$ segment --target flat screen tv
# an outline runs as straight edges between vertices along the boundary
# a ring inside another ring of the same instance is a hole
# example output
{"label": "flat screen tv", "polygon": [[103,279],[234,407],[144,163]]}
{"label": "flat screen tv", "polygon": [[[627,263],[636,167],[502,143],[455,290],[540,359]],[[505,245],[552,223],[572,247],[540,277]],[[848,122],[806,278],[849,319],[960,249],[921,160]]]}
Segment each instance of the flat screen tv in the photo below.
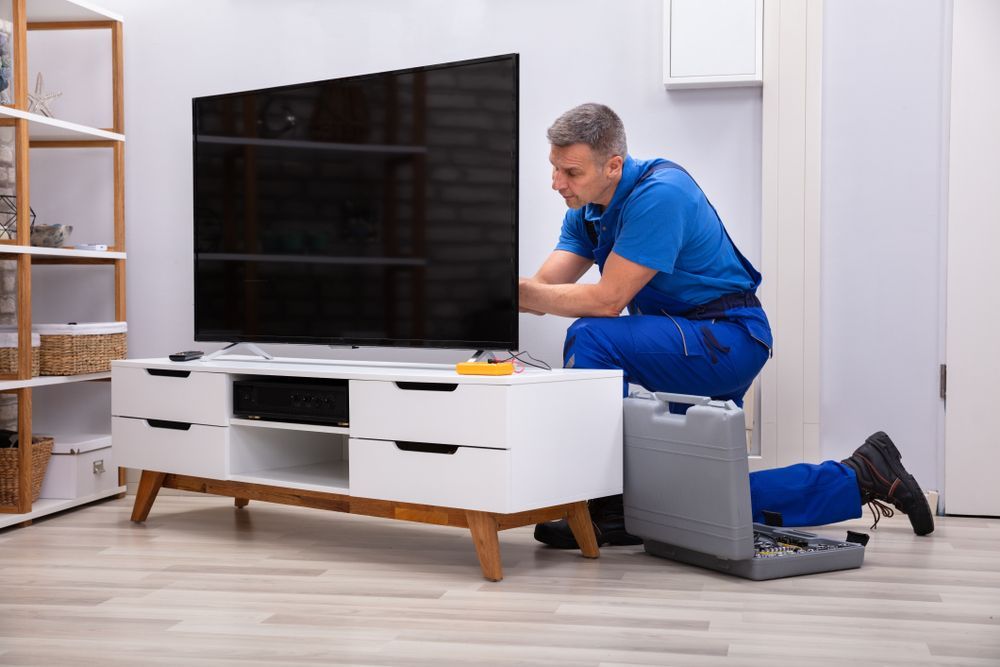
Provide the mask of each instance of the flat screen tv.
{"label": "flat screen tv", "polygon": [[518,57],[512,54],[492,57],[193,99],[194,261],[195,341],[510,349],[517,349]]}

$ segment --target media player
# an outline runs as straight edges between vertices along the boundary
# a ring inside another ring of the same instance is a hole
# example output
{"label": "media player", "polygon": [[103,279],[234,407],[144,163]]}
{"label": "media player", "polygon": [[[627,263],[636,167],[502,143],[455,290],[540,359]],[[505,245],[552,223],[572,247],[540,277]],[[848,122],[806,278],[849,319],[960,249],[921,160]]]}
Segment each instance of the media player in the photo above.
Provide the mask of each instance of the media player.
{"label": "media player", "polygon": [[349,418],[348,403],[348,380],[318,378],[254,377],[233,382],[233,415],[240,418],[327,425],[347,426]]}

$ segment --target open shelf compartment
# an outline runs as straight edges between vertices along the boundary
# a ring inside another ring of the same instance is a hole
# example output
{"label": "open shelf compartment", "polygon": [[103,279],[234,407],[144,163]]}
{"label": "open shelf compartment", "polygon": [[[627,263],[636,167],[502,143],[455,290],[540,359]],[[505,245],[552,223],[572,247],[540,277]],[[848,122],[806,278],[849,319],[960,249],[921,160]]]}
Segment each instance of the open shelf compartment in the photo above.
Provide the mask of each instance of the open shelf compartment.
{"label": "open shelf compartment", "polygon": [[230,436],[229,480],[309,490],[349,494],[348,437],[343,434],[282,428],[265,428],[231,423]]}

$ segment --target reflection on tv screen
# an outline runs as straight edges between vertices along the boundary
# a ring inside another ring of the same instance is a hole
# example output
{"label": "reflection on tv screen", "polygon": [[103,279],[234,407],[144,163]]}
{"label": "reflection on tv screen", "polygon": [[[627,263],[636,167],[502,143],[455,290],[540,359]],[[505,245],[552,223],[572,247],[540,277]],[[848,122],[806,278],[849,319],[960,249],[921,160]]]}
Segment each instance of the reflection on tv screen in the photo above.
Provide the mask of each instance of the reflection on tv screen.
{"label": "reflection on tv screen", "polygon": [[430,346],[508,349],[517,347],[517,56],[500,57],[194,99],[195,340]]}

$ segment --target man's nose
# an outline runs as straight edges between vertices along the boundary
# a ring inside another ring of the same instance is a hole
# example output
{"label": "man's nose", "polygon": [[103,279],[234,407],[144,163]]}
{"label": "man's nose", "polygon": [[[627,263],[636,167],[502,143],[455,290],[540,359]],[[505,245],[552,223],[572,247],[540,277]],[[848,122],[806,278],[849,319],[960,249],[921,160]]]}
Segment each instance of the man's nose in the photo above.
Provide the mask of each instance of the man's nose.
{"label": "man's nose", "polygon": [[552,179],[552,189],[557,191],[562,190],[565,184],[563,180],[559,178],[557,174],[553,174]]}

